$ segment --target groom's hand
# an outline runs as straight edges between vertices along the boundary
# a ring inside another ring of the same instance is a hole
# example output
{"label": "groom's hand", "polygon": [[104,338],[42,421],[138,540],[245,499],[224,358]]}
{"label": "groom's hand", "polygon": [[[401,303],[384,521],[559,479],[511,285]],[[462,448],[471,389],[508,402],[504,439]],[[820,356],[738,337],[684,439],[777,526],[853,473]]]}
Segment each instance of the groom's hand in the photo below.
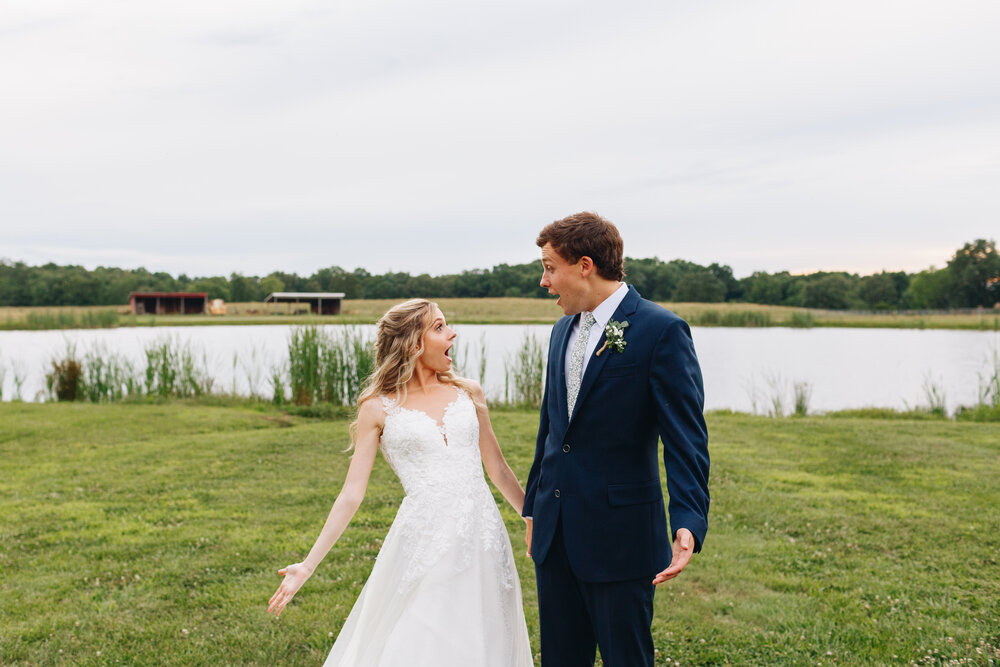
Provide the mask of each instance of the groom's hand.
{"label": "groom's hand", "polygon": [[673,555],[671,563],[666,569],[655,576],[652,583],[657,585],[675,577],[681,572],[690,561],[694,550],[694,538],[691,532],[685,528],[681,528],[677,530],[675,541],[673,545]]}
{"label": "groom's hand", "polygon": [[531,557],[532,534],[533,522],[532,518],[526,518],[526,528],[525,539],[527,547],[527,555],[530,559]]}

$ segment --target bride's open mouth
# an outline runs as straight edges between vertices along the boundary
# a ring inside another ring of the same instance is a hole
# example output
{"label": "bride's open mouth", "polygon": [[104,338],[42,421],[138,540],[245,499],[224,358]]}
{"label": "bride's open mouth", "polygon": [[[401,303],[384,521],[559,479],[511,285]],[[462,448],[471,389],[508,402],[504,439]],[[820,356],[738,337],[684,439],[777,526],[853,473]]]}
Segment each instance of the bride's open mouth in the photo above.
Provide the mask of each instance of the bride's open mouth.
{"label": "bride's open mouth", "polygon": [[444,351],[444,355],[447,359],[451,360],[452,358],[450,354],[451,348],[451,346]]}

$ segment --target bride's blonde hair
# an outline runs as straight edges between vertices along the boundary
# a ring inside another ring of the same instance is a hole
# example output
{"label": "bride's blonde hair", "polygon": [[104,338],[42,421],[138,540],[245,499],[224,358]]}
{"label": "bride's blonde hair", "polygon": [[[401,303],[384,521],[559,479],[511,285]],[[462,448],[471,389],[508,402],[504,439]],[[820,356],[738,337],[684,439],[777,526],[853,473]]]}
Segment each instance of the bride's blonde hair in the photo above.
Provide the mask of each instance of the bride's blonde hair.
{"label": "bride's blonde hair", "polygon": [[[411,299],[393,307],[381,317],[376,326],[375,347],[376,354],[375,369],[369,376],[356,402],[359,407],[367,400],[383,395],[395,395],[396,406],[405,403],[407,393],[406,385],[412,378],[418,359],[423,353],[423,337],[433,324],[433,308],[438,304],[425,299]],[[454,385],[466,391],[478,407],[485,408],[484,404],[476,398],[470,381],[457,376],[451,370],[437,373],[438,381]],[[356,438],[358,421],[357,417],[350,427],[352,445]]]}

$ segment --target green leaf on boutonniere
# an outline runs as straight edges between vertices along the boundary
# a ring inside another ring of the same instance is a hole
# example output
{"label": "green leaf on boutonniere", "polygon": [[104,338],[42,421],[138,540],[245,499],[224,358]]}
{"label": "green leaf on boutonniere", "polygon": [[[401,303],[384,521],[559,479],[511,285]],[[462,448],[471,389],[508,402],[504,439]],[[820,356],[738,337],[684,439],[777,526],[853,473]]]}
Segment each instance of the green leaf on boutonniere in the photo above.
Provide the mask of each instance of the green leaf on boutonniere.
{"label": "green leaf on boutonniere", "polygon": [[628,321],[619,322],[612,320],[608,322],[605,328],[606,339],[604,345],[596,352],[596,356],[600,356],[602,352],[610,347],[612,351],[623,352],[627,343],[624,339],[624,331],[629,325]]}

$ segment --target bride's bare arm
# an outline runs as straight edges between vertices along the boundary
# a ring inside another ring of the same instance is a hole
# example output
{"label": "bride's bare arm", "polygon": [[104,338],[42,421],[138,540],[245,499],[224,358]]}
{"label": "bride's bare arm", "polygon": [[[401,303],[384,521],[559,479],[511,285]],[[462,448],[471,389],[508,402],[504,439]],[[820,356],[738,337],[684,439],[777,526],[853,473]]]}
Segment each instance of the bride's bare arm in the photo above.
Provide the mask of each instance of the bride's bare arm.
{"label": "bride's bare arm", "polygon": [[[487,408],[477,406],[477,411],[479,422],[479,444],[481,456],[486,472],[490,480],[501,492],[510,505],[520,514],[523,507],[525,495],[524,491],[503,455],[493,429]],[[482,388],[478,384],[472,383],[476,401],[484,405],[486,401]]]}
{"label": "bride's bare arm", "polygon": [[376,455],[382,428],[384,424],[384,411],[375,399],[364,402],[359,409],[357,437],[352,458],[344,484],[334,503],[323,528],[305,560],[281,569],[277,572],[284,577],[281,584],[269,601],[268,613],[274,612],[277,617],[313,572],[345,530],[363,500]]}

